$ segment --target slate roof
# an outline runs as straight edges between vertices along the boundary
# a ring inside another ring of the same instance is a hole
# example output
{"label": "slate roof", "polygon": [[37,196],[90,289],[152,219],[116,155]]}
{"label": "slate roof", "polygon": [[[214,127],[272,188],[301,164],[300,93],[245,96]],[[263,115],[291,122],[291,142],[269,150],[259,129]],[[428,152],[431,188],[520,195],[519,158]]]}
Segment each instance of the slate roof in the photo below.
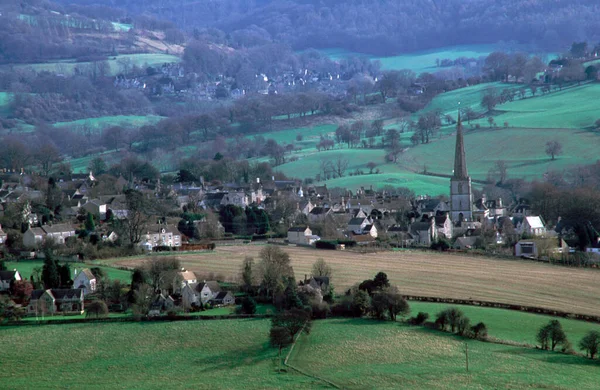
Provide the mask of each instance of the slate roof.
{"label": "slate roof", "polygon": [[288,229],[288,232],[305,232],[307,228],[308,227],[292,227]]}
{"label": "slate roof", "polygon": [[352,218],[348,223],[348,225],[362,225],[363,221],[364,223],[365,218]]}
{"label": "slate roof", "polygon": [[56,224],[52,225],[45,225],[41,228],[46,234],[55,233],[73,232],[76,230],[75,229],[72,225],[68,224]]}
{"label": "slate roof", "polygon": [[17,271],[11,271],[5,270],[7,271],[0,271],[0,280],[10,281],[11,280],[15,279],[15,275]]}
{"label": "slate roof", "polygon": [[205,285],[209,287],[209,289],[213,292],[220,292],[221,290],[219,285],[217,281],[210,281],[206,282],[198,283],[196,287],[196,290],[199,292],[203,289]]}

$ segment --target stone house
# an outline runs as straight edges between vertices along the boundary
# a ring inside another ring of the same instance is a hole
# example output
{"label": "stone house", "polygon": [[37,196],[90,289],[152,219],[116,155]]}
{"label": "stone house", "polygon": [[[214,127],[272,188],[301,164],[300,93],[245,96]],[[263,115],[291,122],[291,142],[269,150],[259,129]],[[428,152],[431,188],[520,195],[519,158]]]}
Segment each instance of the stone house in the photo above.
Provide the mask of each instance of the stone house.
{"label": "stone house", "polygon": [[547,233],[543,220],[538,216],[526,216],[522,218],[514,217],[513,220],[513,225],[515,226],[515,230],[519,235],[523,235],[523,234],[536,237],[542,236]]}
{"label": "stone house", "polygon": [[288,229],[287,238],[290,244],[307,244],[310,242],[308,237],[312,236],[312,230],[308,227],[293,227]]}
{"label": "stone house", "polygon": [[74,271],[75,275],[73,282],[73,286],[77,288],[83,290],[84,296],[88,294],[96,292],[96,278],[89,268],[83,268],[80,272]]}
{"label": "stone house", "polygon": [[164,224],[158,224],[148,227],[147,232],[143,237],[141,241],[143,245],[153,248],[162,247],[170,247],[174,248],[181,247],[181,233],[174,227]]}
{"label": "stone house", "polygon": [[516,257],[522,257],[541,258],[548,257],[552,255],[560,254],[569,252],[569,247],[563,239],[559,238],[536,238],[538,239],[526,240],[522,240],[515,244],[514,252]]}
{"label": "stone house", "polygon": [[229,292],[227,291],[221,291],[223,292],[218,292],[210,301],[211,305],[216,306],[225,306],[234,305],[235,303],[235,299],[233,295]]}
{"label": "stone house", "polygon": [[76,236],[74,227],[69,224],[57,224],[53,225],[45,225],[40,228],[30,228],[23,234],[23,243],[26,248],[34,248],[42,244],[47,239],[53,239],[57,244],[62,245],[68,237],[72,237]]}
{"label": "stone house", "polygon": [[82,289],[49,289],[47,290],[34,290],[32,293],[29,304],[27,308],[28,314],[33,315],[53,315],[57,313],[76,314],[84,314],[84,294]]}
{"label": "stone house", "polygon": [[410,225],[410,232],[415,239],[415,243],[420,245],[429,246],[438,239],[438,233],[437,229],[435,225],[435,218],[431,218],[427,221],[423,222],[415,222]]}
{"label": "stone house", "polygon": [[107,208],[107,204],[103,202],[99,199],[94,199],[85,203],[82,207],[85,210],[102,221],[106,219]]}
{"label": "stone house", "polygon": [[0,291],[7,291],[10,289],[12,281],[13,282],[22,280],[20,273],[16,270],[10,271],[6,270],[8,271],[0,271]]}
{"label": "stone house", "polygon": [[442,214],[444,215],[434,217],[438,236],[448,238],[448,239],[452,238],[453,232],[453,224],[450,218],[449,213]]}

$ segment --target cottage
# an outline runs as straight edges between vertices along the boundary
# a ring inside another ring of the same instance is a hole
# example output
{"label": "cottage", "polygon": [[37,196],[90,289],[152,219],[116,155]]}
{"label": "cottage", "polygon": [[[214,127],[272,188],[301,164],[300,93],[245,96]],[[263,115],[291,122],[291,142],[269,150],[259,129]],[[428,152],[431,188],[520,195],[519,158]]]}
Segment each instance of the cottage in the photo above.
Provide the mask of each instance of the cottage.
{"label": "cottage", "polygon": [[213,306],[227,306],[235,304],[235,299],[233,295],[229,292],[225,291],[224,291],[217,293],[214,298],[211,299],[210,302]]}
{"label": "cottage", "polygon": [[469,236],[465,237],[461,237],[457,238],[453,246],[453,248],[463,250],[470,249],[474,248],[478,237],[474,236]]}
{"label": "cottage", "polygon": [[107,210],[107,206],[104,202],[99,199],[93,199],[84,204],[82,208],[103,222],[106,218]]}
{"label": "cottage", "polygon": [[175,305],[175,299],[171,296],[166,296],[162,294],[158,294],[150,305],[148,315],[151,316],[157,316],[161,314],[161,312],[171,310]]}
{"label": "cottage", "polygon": [[88,294],[96,292],[96,278],[89,268],[83,268],[80,272],[74,271],[75,275],[73,282],[73,286],[79,289],[83,289],[84,296]]}
{"label": "cottage", "polygon": [[32,249],[37,247],[41,245],[43,241],[45,236],[45,232],[40,228],[30,228],[23,234],[23,244],[25,248]]}
{"label": "cottage", "polygon": [[423,222],[415,222],[410,225],[410,232],[415,239],[415,243],[420,245],[429,246],[438,239],[438,232],[435,225],[435,218],[430,218],[429,221]]}
{"label": "cottage", "polygon": [[148,227],[147,232],[142,239],[142,244],[153,249],[159,247],[167,247],[176,248],[181,247],[181,233],[175,228],[165,224],[159,224]]}
{"label": "cottage", "polygon": [[[348,230],[356,234],[365,234],[369,233],[374,226],[372,221],[368,218],[364,217],[358,218],[352,218],[348,223]],[[374,237],[377,236],[376,232]]]}
{"label": "cottage", "polygon": [[53,315],[58,313],[69,314],[84,314],[84,294],[82,289],[50,289],[46,290],[33,290],[27,310],[29,315]]}
{"label": "cottage", "polygon": [[525,235],[538,237],[546,234],[546,229],[543,220],[538,216],[526,216],[521,218],[517,217],[513,217],[513,223],[515,227],[516,232],[521,235],[525,234]]}
{"label": "cottage", "polygon": [[65,243],[66,238],[75,236],[75,230],[73,226],[69,224],[56,224],[54,225],[45,225],[40,228],[30,228],[23,234],[23,243],[26,248],[35,248],[42,244],[47,238],[53,239],[56,243],[61,245]]}
{"label": "cottage", "polygon": [[312,236],[312,230],[308,227],[293,227],[288,229],[287,238],[289,243],[294,244],[309,244],[309,240],[308,237]]}
{"label": "cottage", "polygon": [[10,289],[11,285],[13,282],[22,280],[21,276],[17,270],[12,270],[14,271],[0,271],[0,291],[7,291]]}
{"label": "cottage", "polygon": [[406,247],[410,246],[414,244],[415,240],[414,236],[408,231],[408,228],[405,228],[398,225],[392,225],[387,231],[388,236],[392,242],[396,242],[397,246],[402,247]]}
{"label": "cottage", "polygon": [[449,215],[446,211],[443,215],[434,217],[438,236],[448,238],[452,238],[453,232],[453,225]]}
{"label": "cottage", "polygon": [[214,281],[210,281],[197,284],[195,289],[198,294],[198,298],[202,304],[205,304],[214,298],[221,290],[218,282]]}

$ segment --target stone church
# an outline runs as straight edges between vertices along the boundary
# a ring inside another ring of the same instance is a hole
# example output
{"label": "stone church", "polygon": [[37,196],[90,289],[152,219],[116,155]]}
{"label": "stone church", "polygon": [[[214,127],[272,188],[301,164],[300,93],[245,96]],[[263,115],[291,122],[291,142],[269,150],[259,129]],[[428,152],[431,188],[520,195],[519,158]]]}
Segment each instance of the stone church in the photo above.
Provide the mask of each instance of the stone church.
{"label": "stone church", "polygon": [[454,171],[451,180],[450,198],[451,204],[451,210],[450,215],[452,222],[459,226],[463,221],[473,221],[473,197],[471,179],[468,175],[466,161],[463,133],[463,128],[459,111],[457,127],[456,143],[454,167]]}

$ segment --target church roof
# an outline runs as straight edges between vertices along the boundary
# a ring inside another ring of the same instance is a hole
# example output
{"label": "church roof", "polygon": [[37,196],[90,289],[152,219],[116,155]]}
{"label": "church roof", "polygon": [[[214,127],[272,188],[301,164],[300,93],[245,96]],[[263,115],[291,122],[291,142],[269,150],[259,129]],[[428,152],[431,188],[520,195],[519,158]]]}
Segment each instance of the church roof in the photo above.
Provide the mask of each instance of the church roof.
{"label": "church roof", "polygon": [[468,177],[465,152],[463,133],[463,128],[459,111],[457,128],[456,147],[455,153],[454,172],[454,179],[467,179]]}

